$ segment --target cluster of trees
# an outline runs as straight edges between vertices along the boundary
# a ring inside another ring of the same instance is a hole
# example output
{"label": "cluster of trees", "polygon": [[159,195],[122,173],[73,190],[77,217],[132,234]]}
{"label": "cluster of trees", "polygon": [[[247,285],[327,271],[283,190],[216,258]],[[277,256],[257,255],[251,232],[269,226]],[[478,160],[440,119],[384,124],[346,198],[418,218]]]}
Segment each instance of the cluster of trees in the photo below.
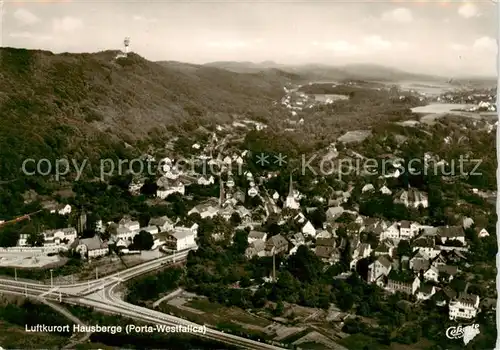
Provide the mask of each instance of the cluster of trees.
{"label": "cluster of trees", "polygon": [[145,301],[154,300],[159,298],[161,294],[174,290],[179,284],[184,271],[179,268],[170,268],[161,271],[153,275],[141,278],[142,279],[133,280],[129,283],[126,298],[127,301],[134,304],[143,305]]}

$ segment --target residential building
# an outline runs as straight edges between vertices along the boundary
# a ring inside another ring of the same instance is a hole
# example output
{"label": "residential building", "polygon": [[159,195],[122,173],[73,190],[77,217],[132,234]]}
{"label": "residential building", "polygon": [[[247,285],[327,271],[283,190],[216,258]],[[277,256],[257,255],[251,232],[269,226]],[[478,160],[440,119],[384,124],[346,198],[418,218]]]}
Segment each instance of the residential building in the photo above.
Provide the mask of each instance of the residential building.
{"label": "residential building", "polygon": [[488,231],[484,228],[476,228],[475,230],[479,238],[483,238],[489,236],[489,235]]}
{"label": "residential building", "polygon": [[159,232],[164,232],[168,231],[173,230],[174,226],[174,223],[166,216],[161,216],[163,217],[151,218],[149,222],[149,226],[154,226],[158,227]]}
{"label": "residential building", "polygon": [[98,235],[91,238],[81,239],[75,241],[77,244],[75,250],[83,256],[90,258],[88,259],[100,257],[108,254],[109,250],[107,243],[102,241]]}
{"label": "residential building", "polygon": [[303,244],[305,243],[305,239],[302,233],[295,233],[290,240],[291,242],[294,246],[298,246]]}
{"label": "residential building", "polygon": [[441,253],[440,249],[436,247],[434,239],[431,237],[424,237],[418,239],[413,243],[412,247],[413,251],[417,251],[429,257],[429,259],[433,259]]}
{"label": "residential building", "polygon": [[454,300],[450,301],[449,306],[449,316],[450,320],[461,319],[471,319],[475,318],[479,309],[480,300],[479,296],[473,294],[459,293],[458,297]]}
{"label": "residential building", "polygon": [[465,233],[462,226],[441,226],[443,227],[438,227],[438,229],[437,234],[443,244],[446,244],[446,242],[453,241],[460,241],[464,246],[465,244]]}
{"label": "residential building", "polygon": [[48,230],[41,233],[44,237],[44,247],[63,245],[71,245],[77,238],[77,232],[75,228],[68,228]]}
{"label": "residential building", "polygon": [[429,281],[439,282],[439,271],[437,267],[433,266],[431,266],[423,274],[424,280]]}
{"label": "residential building", "polygon": [[72,209],[72,207],[68,204],[66,204],[59,208],[58,207],[57,213],[60,215],[67,215],[71,213]]}
{"label": "residential building", "polygon": [[437,265],[437,270],[439,271],[440,277],[441,275],[444,279],[446,276],[446,281],[449,282],[459,273],[459,269],[455,266],[445,265]]}
{"label": "residential building", "polygon": [[327,209],[326,214],[327,221],[333,221],[340,217],[344,211],[344,208],[339,205],[340,206],[334,206]]}
{"label": "residential building", "polygon": [[258,240],[265,241],[267,237],[267,233],[259,231],[251,230],[248,235],[248,243],[250,244],[255,241]]}
{"label": "residential building", "polygon": [[394,246],[393,246],[387,242],[381,242],[373,251],[374,255],[378,257],[384,255],[393,256],[394,248],[395,250]]}
{"label": "residential building", "polygon": [[383,185],[380,189],[380,192],[385,195],[391,195],[392,193],[392,192],[389,188],[384,185],[384,187]]}
{"label": "residential building", "polygon": [[422,259],[420,258],[414,259],[413,258],[409,260],[409,267],[416,273],[423,272],[425,273],[430,267],[430,261],[427,259]]}
{"label": "residential building", "polygon": [[447,286],[438,291],[433,297],[433,301],[434,300],[437,306],[445,306],[447,303],[456,298],[457,294],[451,287]]}
{"label": "residential building", "polygon": [[310,221],[307,221],[303,227],[302,227],[301,231],[305,236],[309,236],[314,238],[316,235],[316,230]]}
{"label": "residential building", "polygon": [[139,231],[140,229],[140,224],[138,221],[134,221],[128,218],[124,218],[119,221],[118,225],[124,227],[128,228],[131,231]]}
{"label": "residential building", "polygon": [[418,300],[429,300],[436,292],[436,287],[432,285],[426,284],[422,284],[419,289],[416,296]]}
{"label": "residential building", "polygon": [[286,253],[288,250],[289,243],[288,242],[284,237],[279,234],[269,238],[266,242],[266,250],[268,253],[268,255],[272,255],[274,250],[274,254]]}
{"label": "residential building", "polygon": [[351,268],[355,268],[357,261],[358,261],[369,256],[370,256],[372,250],[370,244],[366,243],[360,243],[353,252],[352,257]]}
{"label": "residential building", "polygon": [[340,257],[340,250],[332,246],[316,245],[315,249],[315,253],[323,262],[328,263],[333,263],[339,261]]}
{"label": "residential building", "polygon": [[402,220],[399,225],[400,235],[400,239],[411,239],[416,236],[418,235],[418,233],[420,225],[416,223],[413,223],[409,221],[405,220]]}
{"label": "residential building", "polygon": [[157,182],[158,187],[156,195],[159,198],[164,199],[168,197],[170,195],[176,193],[183,195],[185,194],[185,188],[184,184],[180,181],[172,180],[165,176],[159,180]]}
{"label": "residential building", "polygon": [[420,206],[427,208],[428,206],[428,198],[426,194],[417,190],[418,189],[410,188],[407,190],[402,190],[395,194],[395,202],[403,204],[407,207],[417,208]]}
{"label": "residential building", "polygon": [[140,229],[140,231],[144,231],[149,233],[154,236],[160,232],[158,227],[156,226],[148,226]]}
{"label": "residential building", "polygon": [[181,251],[187,249],[196,247],[196,240],[195,242],[196,234],[188,229],[176,229],[172,232],[168,233],[165,237],[165,248],[174,251]]}
{"label": "residential building", "polygon": [[188,216],[196,213],[200,215],[203,219],[206,218],[212,218],[219,214],[219,210],[220,208],[212,203],[208,202],[207,203],[203,203],[198,205],[194,207],[188,212]]}
{"label": "residential building", "polygon": [[410,274],[406,274],[403,272],[392,270],[388,276],[388,281],[386,289],[387,289],[393,292],[401,292],[412,295],[415,294],[421,283],[420,279]]}
{"label": "residential building", "polygon": [[266,245],[265,241],[261,240],[255,240],[250,243],[245,252],[245,256],[249,259],[250,259],[255,256],[257,256],[261,257],[266,255],[265,249]]}
{"label": "residential building", "polygon": [[392,268],[392,264],[388,257],[386,256],[380,256],[379,258],[369,265],[368,270],[368,275],[367,279],[368,283],[372,283],[374,282],[382,276],[388,276]]}
{"label": "residential building", "polygon": [[390,239],[391,240],[396,240],[400,238],[399,229],[399,227],[398,223],[393,223],[393,224],[383,231],[381,235],[380,236],[380,240]]}

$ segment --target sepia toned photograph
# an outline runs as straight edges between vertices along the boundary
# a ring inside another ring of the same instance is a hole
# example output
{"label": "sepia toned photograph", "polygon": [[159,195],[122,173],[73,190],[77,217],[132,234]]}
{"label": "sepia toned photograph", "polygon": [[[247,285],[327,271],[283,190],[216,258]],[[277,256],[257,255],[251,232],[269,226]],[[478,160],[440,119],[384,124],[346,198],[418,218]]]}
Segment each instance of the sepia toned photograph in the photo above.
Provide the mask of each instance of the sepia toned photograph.
{"label": "sepia toned photograph", "polygon": [[385,1],[295,0],[242,1],[3,0],[0,11],[0,349],[123,349],[210,350],[214,349],[373,350],[493,350],[497,347],[497,106],[499,5],[496,1],[428,0]]}

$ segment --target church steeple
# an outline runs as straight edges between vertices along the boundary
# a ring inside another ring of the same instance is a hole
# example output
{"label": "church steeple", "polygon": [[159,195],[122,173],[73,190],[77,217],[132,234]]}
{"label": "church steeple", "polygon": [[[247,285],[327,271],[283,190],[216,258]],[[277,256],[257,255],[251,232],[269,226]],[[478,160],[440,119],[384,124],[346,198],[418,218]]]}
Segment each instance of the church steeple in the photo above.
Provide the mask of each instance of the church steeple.
{"label": "church steeple", "polygon": [[294,194],[292,176],[291,172],[290,174],[289,191],[289,192],[284,205],[285,208],[289,208],[294,209],[294,210],[299,209],[300,205],[299,204],[296,200]]}
{"label": "church steeple", "polygon": [[293,197],[293,188],[292,173],[290,173],[289,186],[288,198],[289,197]]}

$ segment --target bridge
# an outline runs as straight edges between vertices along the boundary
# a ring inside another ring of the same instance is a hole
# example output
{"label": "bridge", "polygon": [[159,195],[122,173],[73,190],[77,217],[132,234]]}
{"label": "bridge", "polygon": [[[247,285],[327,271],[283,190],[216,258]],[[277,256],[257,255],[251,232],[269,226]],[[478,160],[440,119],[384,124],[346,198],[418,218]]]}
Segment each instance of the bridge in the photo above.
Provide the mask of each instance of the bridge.
{"label": "bridge", "polygon": [[[176,325],[201,327],[202,326],[184,319],[128,303],[116,296],[115,291],[120,284],[140,275],[153,271],[174,262],[178,262],[186,259],[191,249],[140,264],[114,274],[87,282],[83,282],[66,285],[43,285],[8,279],[0,279],[0,293],[16,295],[34,298],[42,298],[72,305],[76,305],[93,308],[95,310],[130,318],[137,321],[158,325],[177,326]],[[236,346],[240,348],[257,350],[266,349],[283,349],[283,348],[222,332],[206,327],[206,333],[192,333],[194,335]]]}

